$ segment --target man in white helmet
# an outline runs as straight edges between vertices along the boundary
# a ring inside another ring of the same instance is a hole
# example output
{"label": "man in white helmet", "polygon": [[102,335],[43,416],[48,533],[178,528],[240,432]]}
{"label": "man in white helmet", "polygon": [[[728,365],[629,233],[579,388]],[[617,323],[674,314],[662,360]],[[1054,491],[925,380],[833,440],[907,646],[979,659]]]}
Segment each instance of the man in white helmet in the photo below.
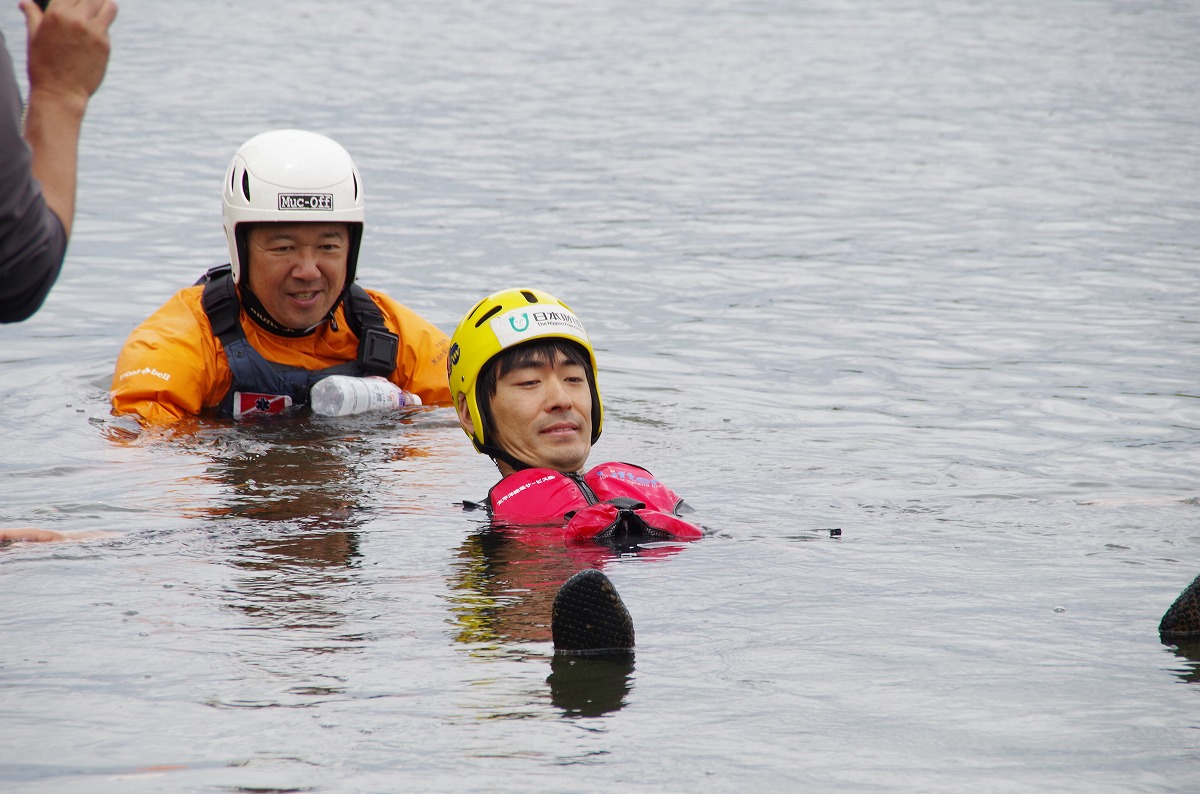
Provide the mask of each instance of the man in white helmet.
{"label": "man in white helmet", "polygon": [[276,130],[249,139],[236,153],[224,180],[224,224],[231,263],[209,271],[200,283],[182,290],[132,332],[117,360],[110,394],[115,414],[135,413],[150,423],[172,423],[199,413],[237,418],[282,412],[307,404],[310,386],[330,374],[385,377],[426,404],[449,404],[450,397],[445,378],[446,335],[418,314],[380,292],[363,289],[354,283],[364,221],[363,185],[348,152],[330,138],[301,130]]}

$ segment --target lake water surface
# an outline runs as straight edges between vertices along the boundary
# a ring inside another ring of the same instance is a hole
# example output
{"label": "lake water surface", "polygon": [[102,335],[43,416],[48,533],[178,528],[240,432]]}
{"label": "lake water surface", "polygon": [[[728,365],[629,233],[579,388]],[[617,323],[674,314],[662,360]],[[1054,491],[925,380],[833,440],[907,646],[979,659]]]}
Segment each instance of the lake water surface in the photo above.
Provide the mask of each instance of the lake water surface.
{"label": "lake water surface", "polygon": [[[1200,397],[1195,359],[1200,336],[1200,9],[1195,2],[890,0],[321,3],[309,1],[122,3],[109,74],[86,119],[76,231],[63,277],[35,319],[0,329],[0,525],[115,532],[104,541],[0,548],[0,789],[6,792],[789,791],[1186,792],[1200,775],[1200,660],[1158,641],[1158,618],[1200,568]],[[329,133],[353,153],[367,186],[368,226],[360,276],[448,329],[483,294],[514,285],[542,286],[572,304],[588,326],[599,353],[607,424],[592,459],[639,462],[685,496],[714,535],[700,542],[618,557],[500,543],[456,503],[482,497],[496,476],[446,410],[245,427],[209,422],[185,434],[145,432],[108,414],[107,389],[118,348],[138,321],[224,256],[218,185],[234,149],[252,134],[289,125]],[[635,617],[639,648],[631,665],[568,665],[553,658],[547,625],[553,586],[583,565],[604,566]],[[0,27],[23,64],[23,23],[15,5],[0,7]]]}

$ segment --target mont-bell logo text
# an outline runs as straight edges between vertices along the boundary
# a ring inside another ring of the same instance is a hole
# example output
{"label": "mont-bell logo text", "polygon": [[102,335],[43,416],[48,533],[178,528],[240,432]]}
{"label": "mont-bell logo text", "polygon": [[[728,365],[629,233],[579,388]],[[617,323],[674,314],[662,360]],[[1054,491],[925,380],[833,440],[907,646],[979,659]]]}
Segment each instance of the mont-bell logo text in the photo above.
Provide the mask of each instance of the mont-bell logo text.
{"label": "mont-bell logo text", "polygon": [[278,209],[285,210],[332,211],[334,207],[333,194],[310,194],[286,193],[278,195]]}

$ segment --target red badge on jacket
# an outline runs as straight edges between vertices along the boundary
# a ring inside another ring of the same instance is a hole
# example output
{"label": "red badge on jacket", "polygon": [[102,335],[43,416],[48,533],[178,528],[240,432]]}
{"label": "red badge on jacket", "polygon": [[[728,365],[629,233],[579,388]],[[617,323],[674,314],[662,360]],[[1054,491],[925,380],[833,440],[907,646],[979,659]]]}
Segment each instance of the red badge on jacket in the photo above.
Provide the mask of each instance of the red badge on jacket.
{"label": "red badge on jacket", "polygon": [[234,392],[233,415],[235,419],[256,415],[279,414],[284,412],[292,406],[291,396],[256,393]]}

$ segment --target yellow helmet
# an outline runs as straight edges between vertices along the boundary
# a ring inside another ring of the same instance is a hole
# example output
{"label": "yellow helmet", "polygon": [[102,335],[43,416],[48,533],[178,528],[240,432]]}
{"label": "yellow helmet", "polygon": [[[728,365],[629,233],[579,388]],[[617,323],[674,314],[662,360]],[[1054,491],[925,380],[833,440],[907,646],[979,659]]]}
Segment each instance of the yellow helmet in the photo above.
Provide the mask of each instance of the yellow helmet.
{"label": "yellow helmet", "polygon": [[592,444],[599,438],[602,427],[603,411],[597,384],[597,368],[595,354],[583,325],[567,305],[545,291],[529,288],[515,288],[497,292],[483,299],[463,317],[453,334],[447,364],[450,390],[454,404],[458,406],[460,393],[465,396],[475,427],[473,435],[467,431],[478,451],[496,457],[497,450],[486,436],[487,430],[483,425],[477,386],[480,374],[488,363],[505,350],[539,339],[563,339],[581,345],[588,354],[591,371],[589,379],[592,395]]}

